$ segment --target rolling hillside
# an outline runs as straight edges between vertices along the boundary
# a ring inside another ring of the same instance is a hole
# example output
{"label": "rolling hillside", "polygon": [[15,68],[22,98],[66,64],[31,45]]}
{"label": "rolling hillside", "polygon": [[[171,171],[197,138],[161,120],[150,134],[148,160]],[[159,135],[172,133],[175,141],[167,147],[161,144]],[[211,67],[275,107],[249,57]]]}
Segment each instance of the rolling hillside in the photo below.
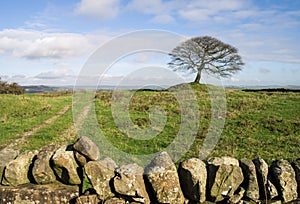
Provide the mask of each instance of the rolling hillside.
{"label": "rolling hillside", "polygon": [[[291,161],[299,157],[300,131],[300,93],[294,92],[245,92],[241,90],[225,90],[227,108],[225,125],[218,143],[209,156],[216,156],[227,155],[239,158],[245,157],[249,158],[262,157],[269,161],[280,158]],[[51,94],[0,95],[0,149],[11,145],[21,150],[30,149],[38,149],[47,144],[54,142],[63,144],[74,142],[78,136],[74,128],[72,114],[72,94]],[[119,129],[114,120],[111,111],[112,91],[98,91],[94,100],[99,127],[109,142],[122,151],[133,154],[145,154],[154,153],[165,148],[170,145],[178,133],[180,128],[182,109],[173,94],[167,91],[151,91],[143,90],[134,93],[129,105],[129,116],[135,128],[144,129],[151,126],[149,114],[153,107],[160,107],[167,118],[163,128],[154,130],[158,133],[156,137],[146,140],[137,140],[130,137]],[[207,135],[211,118],[211,101],[206,85],[192,84],[198,102],[200,114],[198,131],[194,133],[194,141],[182,159],[198,155],[202,144]],[[119,114],[120,118],[126,117],[126,111]],[[190,133],[187,127],[186,134]],[[129,92],[122,90],[123,94]],[[130,123],[122,125],[133,125]]]}

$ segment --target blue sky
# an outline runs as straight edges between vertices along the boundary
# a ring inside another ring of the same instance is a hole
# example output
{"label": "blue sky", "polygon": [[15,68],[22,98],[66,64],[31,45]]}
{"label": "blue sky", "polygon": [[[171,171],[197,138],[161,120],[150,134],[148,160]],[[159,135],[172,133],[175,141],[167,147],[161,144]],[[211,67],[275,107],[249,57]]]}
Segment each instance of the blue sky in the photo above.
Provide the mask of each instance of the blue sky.
{"label": "blue sky", "polygon": [[[241,55],[246,64],[242,71],[227,79],[223,79],[223,83],[227,85],[300,85],[300,1],[296,0],[178,0],[171,1],[157,0],[52,0],[12,0],[8,1],[0,1],[0,76],[7,81],[15,81],[21,84],[73,85],[79,72],[90,55],[104,43],[124,33],[145,29],[160,29],[174,32],[187,37],[209,35],[217,38],[238,48]],[[156,57],[156,63],[152,56],[141,53],[119,62],[105,76],[113,79],[130,73],[129,67],[149,65],[166,62],[166,56]],[[195,76],[189,75],[191,80]]]}

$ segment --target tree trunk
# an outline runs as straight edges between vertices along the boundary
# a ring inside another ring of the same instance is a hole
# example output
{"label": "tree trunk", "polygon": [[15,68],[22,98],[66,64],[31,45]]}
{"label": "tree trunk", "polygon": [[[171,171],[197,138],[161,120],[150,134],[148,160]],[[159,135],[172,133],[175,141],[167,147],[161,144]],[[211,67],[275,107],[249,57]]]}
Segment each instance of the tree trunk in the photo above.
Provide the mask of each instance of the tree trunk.
{"label": "tree trunk", "polygon": [[196,83],[200,83],[201,75],[201,70],[198,70],[197,73],[196,79],[193,81]]}

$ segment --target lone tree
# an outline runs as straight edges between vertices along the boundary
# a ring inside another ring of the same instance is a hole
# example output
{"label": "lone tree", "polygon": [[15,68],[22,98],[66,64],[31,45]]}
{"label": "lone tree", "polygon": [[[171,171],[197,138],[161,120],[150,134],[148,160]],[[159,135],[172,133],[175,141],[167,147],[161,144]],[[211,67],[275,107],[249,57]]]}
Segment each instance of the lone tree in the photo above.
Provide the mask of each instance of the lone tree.
{"label": "lone tree", "polygon": [[202,71],[206,71],[209,75],[210,74],[216,75],[222,77],[229,77],[234,73],[241,70],[241,66],[245,64],[242,62],[241,56],[237,54],[238,50],[234,47],[228,44],[226,44],[215,38],[207,36],[202,37],[195,37],[188,40],[175,47],[169,55],[171,56],[171,62],[167,64],[174,70],[182,70],[187,71],[198,72],[194,82],[200,83],[201,75]]}

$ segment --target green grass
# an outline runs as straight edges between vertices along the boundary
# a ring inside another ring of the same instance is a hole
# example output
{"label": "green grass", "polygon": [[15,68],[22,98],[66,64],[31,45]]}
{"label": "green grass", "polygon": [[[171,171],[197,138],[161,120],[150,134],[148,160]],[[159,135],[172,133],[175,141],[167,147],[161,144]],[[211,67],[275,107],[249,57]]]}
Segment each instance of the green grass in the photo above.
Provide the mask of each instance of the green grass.
{"label": "green grass", "polygon": [[223,131],[221,140],[214,153],[215,155],[222,154],[228,154],[240,158],[244,157],[253,158],[259,156],[265,158],[269,161],[280,158],[283,158],[291,161],[299,157],[300,149],[299,150],[300,138],[300,93],[270,93],[266,92],[258,93],[247,93],[240,91],[235,91],[233,92],[227,92],[228,115],[225,127]]}
{"label": "green grass", "polygon": [[1,108],[0,117],[0,146],[7,144],[15,139],[20,136],[24,133],[31,130],[56,114],[67,105],[71,105],[72,100],[71,95],[39,94],[26,94],[24,95],[0,95],[0,110]]}
{"label": "green grass", "polygon": [[72,114],[72,110],[70,108],[65,114],[61,116],[55,121],[44,128],[36,132],[33,136],[29,137],[25,144],[22,145],[21,150],[21,151],[28,150],[32,150],[39,149],[48,144],[53,143],[57,143],[61,144],[67,142],[72,143],[70,142],[75,142],[75,138],[74,137],[70,138],[67,138],[67,136],[62,134],[73,124]]}
{"label": "green grass", "polygon": [[[193,111],[192,104],[187,92],[183,92],[183,97],[186,101],[188,108],[182,108],[173,94],[167,91],[138,91],[134,93],[129,91],[121,91],[120,94],[125,96],[133,93],[128,110],[123,106],[127,102],[120,99],[114,107],[121,122],[117,125],[111,111],[111,105],[112,91],[99,91],[94,100],[96,115],[96,122],[91,114],[84,121],[88,128],[81,130],[81,134],[96,138],[99,130],[113,147],[124,152],[135,155],[142,155],[154,153],[163,150],[171,144],[182,128],[184,133],[178,136],[190,140],[186,135],[192,134],[194,140],[191,146],[187,148],[184,143],[179,143],[176,147],[180,151],[186,148],[187,152],[183,156],[180,161],[187,158],[198,156],[203,142],[207,136],[212,116],[211,109],[212,105],[206,85],[191,84],[196,95],[200,113],[199,124],[197,131],[193,131],[194,123],[187,123],[186,127],[180,127],[182,114],[189,114]],[[245,157],[251,159],[262,156],[267,162],[280,158],[292,161],[300,157],[300,94],[289,92],[244,92],[240,90],[225,90],[227,109],[225,124],[219,141],[209,156],[232,156],[239,159]],[[0,146],[11,142],[16,136],[28,131],[54,115],[66,105],[71,105],[72,99],[71,95],[28,95],[17,96],[11,95],[0,95]],[[52,123],[47,125],[30,137],[20,149],[37,149],[50,143],[62,141],[62,135],[64,131],[73,125],[72,111],[70,110]],[[130,131],[143,131],[148,129],[154,132],[141,132],[141,136],[148,134],[158,134],[151,139],[140,140],[130,137],[135,135]],[[152,115],[155,120],[151,121],[151,111],[158,107],[165,112],[165,119],[157,112]],[[111,146],[100,149],[102,156],[109,155]],[[70,138],[65,138],[64,142],[73,142],[76,135]],[[132,128],[122,132],[119,126]],[[223,100],[218,94],[215,100]],[[179,87],[173,87],[172,91]],[[77,114],[81,115],[80,110]]]}
{"label": "green grass", "polygon": [[[227,111],[225,125],[220,140],[214,150],[209,156],[232,156],[239,159],[244,157],[252,159],[260,156],[269,162],[275,159],[282,158],[291,161],[299,158],[300,152],[299,146],[300,142],[300,93],[293,93],[245,92],[237,90],[226,90]],[[168,92],[139,91],[135,93],[130,102],[129,114],[131,119],[136,127],[145,128],[150,125],[149,115],[149,111],[152,107],[157,105],[165,109],[168,118],[165,126],[162,132],[154,138],[150,140],[136,140],[121,132],[115,123],[111,111],[111,92],[108,91],[98,92],[96,104],[97,117],[101,131],[114,146],[121,150],[131,154],[145,154],[154,153],[164,149],[171,143],[178,132],[180,125],[180,107],[175,98]],[[200,122],[200,126],[195,138],[194,142],[182,159],[198,156],[202,144],[204,139],[207,135],[211,117],[211,106],[209,96],[205,86],[192,84],[196,94],[201,113]],[[119,112],[119,117],[123,117],[125,110]],[[126,126],[131,124],[122,124]]]}

